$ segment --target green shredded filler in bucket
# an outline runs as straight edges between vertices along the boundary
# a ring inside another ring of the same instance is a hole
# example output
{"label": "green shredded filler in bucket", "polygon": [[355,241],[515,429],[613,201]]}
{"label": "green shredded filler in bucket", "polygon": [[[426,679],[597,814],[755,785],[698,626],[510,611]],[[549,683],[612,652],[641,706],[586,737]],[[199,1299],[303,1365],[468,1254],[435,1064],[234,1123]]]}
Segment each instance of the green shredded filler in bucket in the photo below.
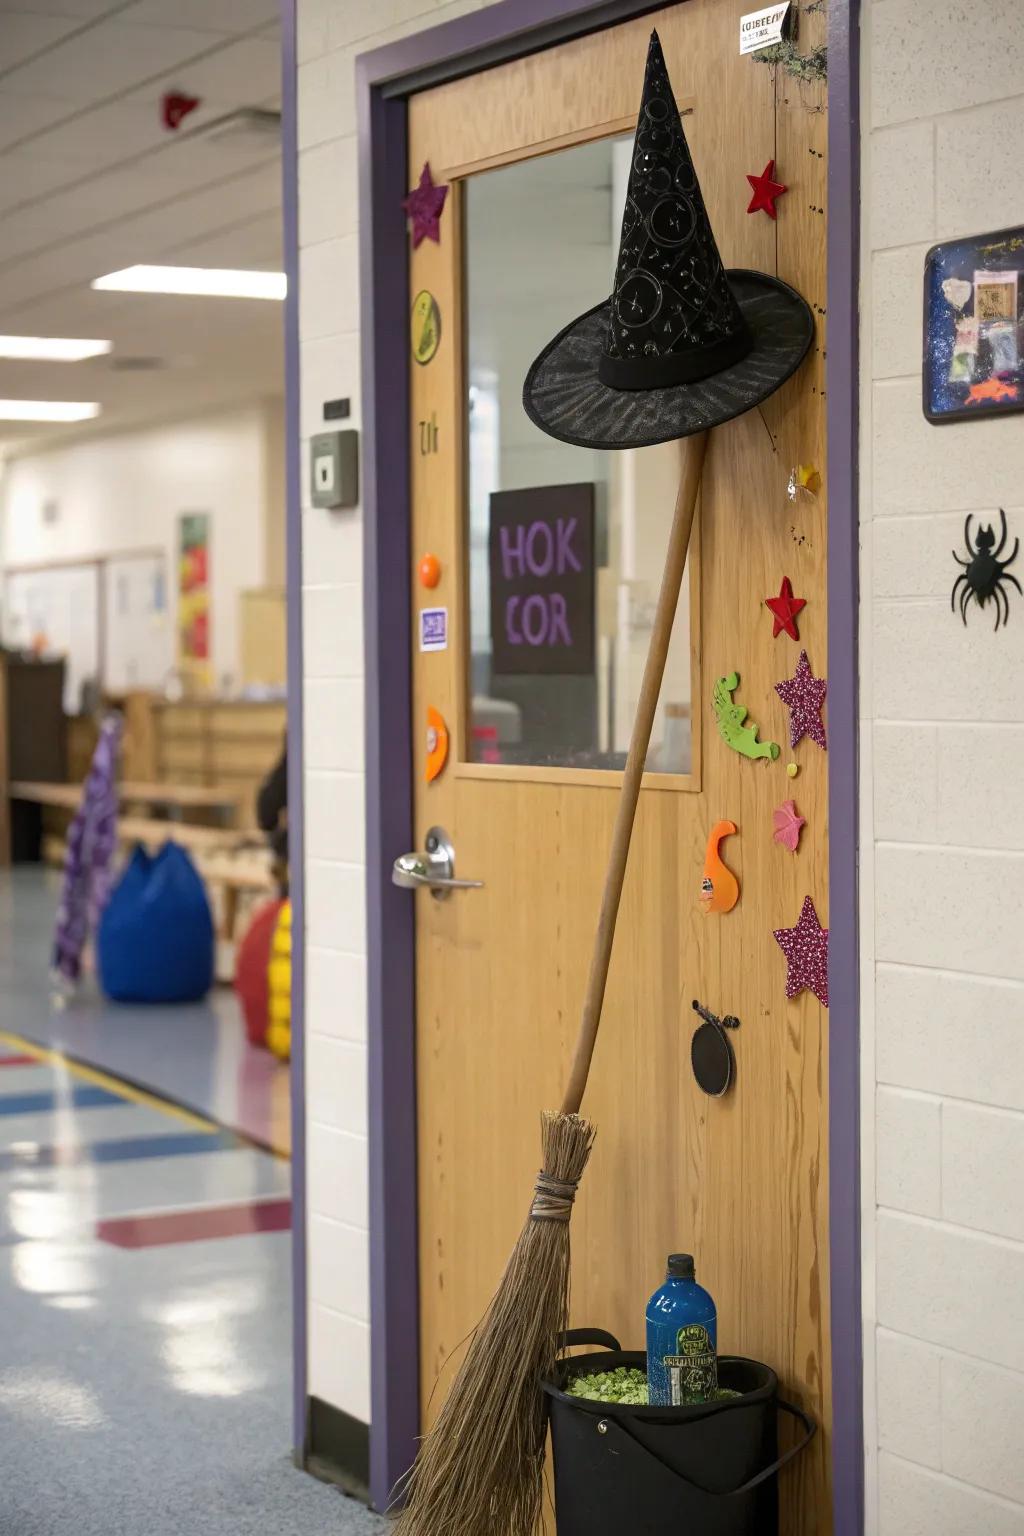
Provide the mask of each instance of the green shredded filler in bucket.
{"label": "green shredded filler in bucket", "polygon": [[[646,1372],[638,1368],[621,1366],[608,1371],[574,1376],[565,1389],[568,1395],[590,1400],[628,1405],[648,1405],[648,1385]],[[742,1395],[735,1390],[719,1387],[710,1400],[719,1401]]]}

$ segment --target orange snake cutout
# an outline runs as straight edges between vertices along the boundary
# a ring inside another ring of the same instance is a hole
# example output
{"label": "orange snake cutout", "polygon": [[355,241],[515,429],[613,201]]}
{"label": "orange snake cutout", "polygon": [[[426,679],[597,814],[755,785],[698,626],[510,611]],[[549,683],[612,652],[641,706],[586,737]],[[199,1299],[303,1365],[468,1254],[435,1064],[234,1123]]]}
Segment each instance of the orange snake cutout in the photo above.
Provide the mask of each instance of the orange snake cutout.
{"label": "orange snake cutout", "polygon": [[700,895],[700,899],[704,912],[726,913],[732,910],[739,898],[739,885],[735,875],[726,867],[719,854],[719,844],[723,838],[737,832],[737,826],[730,821],[719,821],[713,826],[708,839]]}
{"label": "orange snake cutout", "polygon": [[447,758],[449,741],[448,731],[444,719],[436,709],[429,705],[427,712],[427,750],[425,768],[425,779],[429,783],[436,779],[444,767]]}

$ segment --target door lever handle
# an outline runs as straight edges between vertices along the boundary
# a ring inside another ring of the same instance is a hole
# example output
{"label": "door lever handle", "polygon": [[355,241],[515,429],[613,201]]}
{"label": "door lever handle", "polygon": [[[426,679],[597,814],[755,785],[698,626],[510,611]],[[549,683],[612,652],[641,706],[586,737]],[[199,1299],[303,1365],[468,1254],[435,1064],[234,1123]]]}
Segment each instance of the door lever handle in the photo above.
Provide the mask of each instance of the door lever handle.
{"label": "door lever handle", "polygon": [[450,890],[482,887],[483,881],[450,877],[434,872],[425,855],[412,853],[400,856],[394,862],[391,881],[397,886],[414,889],[423,886],[429,887],[434,895],[445,895]]}
{"label": "door lever handle", "polygon": [[454,874],[454,850],[443,828],[431,827],[426,838],[426,851],[422,853],[415,852],[402,855],[395,859],[392,870],[392,884],[407,889],[428,888],[436,899],[446,898],[451,890],[481,888],[484,882],[479,880],[456,878]]}

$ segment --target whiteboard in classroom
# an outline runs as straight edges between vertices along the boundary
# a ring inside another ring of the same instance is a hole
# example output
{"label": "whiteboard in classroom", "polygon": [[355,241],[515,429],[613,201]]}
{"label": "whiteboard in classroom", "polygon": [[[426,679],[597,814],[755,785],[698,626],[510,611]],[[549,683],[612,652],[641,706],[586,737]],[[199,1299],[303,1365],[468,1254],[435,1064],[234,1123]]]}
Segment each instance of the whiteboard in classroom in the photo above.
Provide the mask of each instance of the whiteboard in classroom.
{"label": "whiteboard in classroom", "polygon": [[66,659],[64,706],[68,715],[80,713],[83,684],[100,681],[105,693],[161,688],[174,662],[174,634],[168,611],[166,559],[163,553],[146,552],[7,573],[0,631],[5,647]]}
{"label": "whiteboard in classroom", "polygon": [[168,613],[166,563],[163,554],[121,555],[103,563],[103,608],[105,623],[104,665],[104,688],[111,693],[122,693],[134,689],[150,689],[162,687],[174,662],[174,636]]}
{"label": "whiteboard in classroom", "polygon": [[7,573],[2,619],[2,635],[5,646],[18,650],[37,650],[42,656],[65,657],[64,709],[69,715],[80,712],[82,684],[98,679],[100,661],[99,568],[95,562]]}

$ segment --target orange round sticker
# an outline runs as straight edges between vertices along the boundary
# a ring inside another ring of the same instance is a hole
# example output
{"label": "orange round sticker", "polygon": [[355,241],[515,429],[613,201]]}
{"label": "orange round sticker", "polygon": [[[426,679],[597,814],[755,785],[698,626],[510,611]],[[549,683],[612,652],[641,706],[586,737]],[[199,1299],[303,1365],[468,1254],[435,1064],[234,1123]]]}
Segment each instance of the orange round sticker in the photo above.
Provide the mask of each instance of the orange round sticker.
{"label": "orange round sticker", "polygon": [[449,741],[448,731],[443,716],[432,706],[427,707],[427,725],[425,777],[428,784],[436,779],[444,767],[447,758]]}

